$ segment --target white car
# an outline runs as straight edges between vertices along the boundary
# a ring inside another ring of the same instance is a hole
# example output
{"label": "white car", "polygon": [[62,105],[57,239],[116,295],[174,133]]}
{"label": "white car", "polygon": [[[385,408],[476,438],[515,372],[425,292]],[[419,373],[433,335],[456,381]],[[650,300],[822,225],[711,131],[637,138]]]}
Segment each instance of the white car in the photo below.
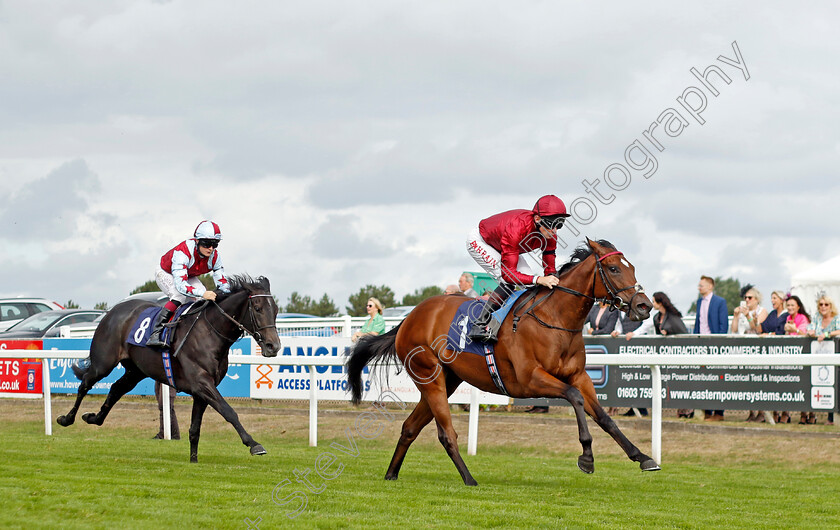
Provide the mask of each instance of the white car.
{"label": "white car", "polygon": [[382,317],[405,317],[413,310],[415,306],[398,306],[385,308],[382,313]]}
{"label": "white car", "polygon": [[8,299],[0,299],[0,332],[4,331],[24,319],[41,312],[61,309],[65,308],[55,302],[40,298],[10,298]]}

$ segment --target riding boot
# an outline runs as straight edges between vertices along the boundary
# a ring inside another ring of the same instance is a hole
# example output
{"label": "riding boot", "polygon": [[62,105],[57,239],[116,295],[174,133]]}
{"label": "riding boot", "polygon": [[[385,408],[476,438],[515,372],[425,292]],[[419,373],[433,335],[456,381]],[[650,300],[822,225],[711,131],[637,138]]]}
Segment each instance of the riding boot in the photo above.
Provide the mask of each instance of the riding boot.
{"label": "riding boot", "polygon": [[168,348],[169,346],[168,342],[164,341],[162,336],[165,324],[168,323],[174,312],[164,306],[157,317],[154,324],[153,329],[147,342],[145,347],[161,349]]}
{"label": "riding boot", "polygon": [[492,342],[496,340],[501,323],[492,318],[492,313],[501,307],[511,290],[510,286],[501,283],[492,294],[482,308],[481,312],[469,331],[468,336],[471,340],[482,342]]}

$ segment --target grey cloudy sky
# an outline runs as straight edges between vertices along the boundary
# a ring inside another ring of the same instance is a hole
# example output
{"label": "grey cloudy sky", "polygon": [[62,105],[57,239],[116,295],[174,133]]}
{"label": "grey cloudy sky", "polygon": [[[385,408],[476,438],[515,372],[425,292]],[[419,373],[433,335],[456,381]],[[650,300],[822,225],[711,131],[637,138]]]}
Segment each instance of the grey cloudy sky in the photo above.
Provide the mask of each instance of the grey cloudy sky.
{"label": "grey cloudy sky", "polygon": [[[464,236],[479,220],[502,210],[531,207],[539,195],[553,192],[571,205],[579,196],[595,201],[597,216],[586,225],[584,202],[578,202],[578,237],[564,229],[560,236],[571,245],[586,236],[609,240],[627,253],[646,289],[667,291],[682,310],[695,298],[698,275],[734,276],[763,290],[786,289],[794,272],[840,254],[833,203],[838,191],[840,100],[840,40],[835,36],[840,10],[834,3],[810,3],[806,9],[773,2],[677,4],[668,2],[586,4],[574,2],[254,2],[186,1],[44,2],[0,1],[0,213],[1,296],[39,296],[91,306],[101,300],[113,304],[151,277],[161,254],[189,235],[199,221],[210,217],[221,225],[225,237],[221,250],[228,272],[268,276],[281,301],[293,291],[319,298],[325,291],[343,308],[349,295],[368,283],[391,285],[399,297],[423,285],[454,283],[461,271],[477,269],[464,250]],[[618,192],[605,187],[603,174],[637,139],[658,161],[649,179],[633,168]],[[688,124],[675,138],[654,131],[664,150],[658,152],[642,133],[670,107],[684,114]],[[702,89],[707,101],[700,125],[676,100],[689,86]],[[711,75],[716,98],[690,72],[714,64],[732,79],[730,85]],[[616,199],[603,205],[585,192],[583,180],[600,179],[599,191]],[[737,58],[732,43],[736,41],[750,77],[717,57]]]}

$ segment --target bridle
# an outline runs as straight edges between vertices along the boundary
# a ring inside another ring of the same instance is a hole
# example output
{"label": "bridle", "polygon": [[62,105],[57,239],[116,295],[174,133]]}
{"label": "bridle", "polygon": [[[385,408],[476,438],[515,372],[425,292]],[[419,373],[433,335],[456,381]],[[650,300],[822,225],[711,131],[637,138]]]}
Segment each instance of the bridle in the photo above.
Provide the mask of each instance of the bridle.
{"label": "bridle", "polygon": [[206,311],[203,312],[203,316],[210,329],[225,340],[232,342],[236,340],[244,334],[251,335],[259,344],[263,344],[265,339],[259,331],[272,328],[277,325],[273,323],[261,327],[257,327],[257,322],[253,307],[253,298],[263,297],[274,298],[269,294],[251,294],[248,298],[248,311],[254,331],[248,329],[222,309],[220,305],[212,300],[212,306],[216,307],[219,312],[238,327],[241,333],[232,339],[226,337],[220,332],[207,320]]}
{"label": "bridle", "polygon": [[[607,292],[609,298],[602,299],[607,302],[612,310],[622,310],[626,307],[629,309],[632,305],[634,298],[638,295],[644,293],[644,288],[638,283],[634,285],[625,287],[619,289],[607,276],[603,268],[601,261],[610,256],[615,255],[619,255],[623,256],[623,252],[615,251],[607,253],[596,260],[596,269]],[[625,302],[618,294],[631,289],[636,289],[631,297],[629,302]]]}
{"label": "bridle", "polygon": [[[576,329],[571,329],[555,326],[545,322],[533,313],[533,309],[557,291],[563,292],[588,299],[594,303],[603,301],[609,304],[610,311],[630,308],[636,296],[644,293],[644,289],[639,283],[619,289],[607,276],[603,268],[602,260],[613,255],[624,255],[621,251],[615,250],[596,259],[596,271],[592,274],[598,274],[607,292],[607,297],[601,298],[588,295],[561,285],[557,285],[550,289],[548,293],[533,302],[530,307],[519,315],[515,315],[519,309],[536,297],[536,289],[530,296],[524,297],[514,310],[513,329],[515,333],[519,319],[525,315],[531,315],[541,326],[574,333],[580,332],[584,328]],[[625,302],[619,295],[623,292],[632,289],[636,289],[629,302]]]}

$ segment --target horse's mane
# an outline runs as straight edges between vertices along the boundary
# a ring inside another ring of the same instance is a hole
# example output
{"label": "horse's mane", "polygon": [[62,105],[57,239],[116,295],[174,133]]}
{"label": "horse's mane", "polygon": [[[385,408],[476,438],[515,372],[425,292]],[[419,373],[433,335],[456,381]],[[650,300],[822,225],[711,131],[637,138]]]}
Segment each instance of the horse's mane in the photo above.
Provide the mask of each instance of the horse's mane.
{"label": "horse's mane", "polygon": [[[593,252],[591,246],[584,242],[573,251],[568,262],[562,265],[558,270],[557,274],[561,275],[570,270],[590,256]],[[616,251],[616,248],[613,244],[606,240],[592,240],[600,245]]]}
{"label": "horse's mane", "polygon": [[255,279],[245,273],[238,275],[234,275],[228,278],[230,289],[230,293],[217,292],[216,302],[220,302],[228,297],[240,292],[245,291],[252,293],[256,291],[264,291],[270,294],[270,287],[269,280],[262,276]]}

